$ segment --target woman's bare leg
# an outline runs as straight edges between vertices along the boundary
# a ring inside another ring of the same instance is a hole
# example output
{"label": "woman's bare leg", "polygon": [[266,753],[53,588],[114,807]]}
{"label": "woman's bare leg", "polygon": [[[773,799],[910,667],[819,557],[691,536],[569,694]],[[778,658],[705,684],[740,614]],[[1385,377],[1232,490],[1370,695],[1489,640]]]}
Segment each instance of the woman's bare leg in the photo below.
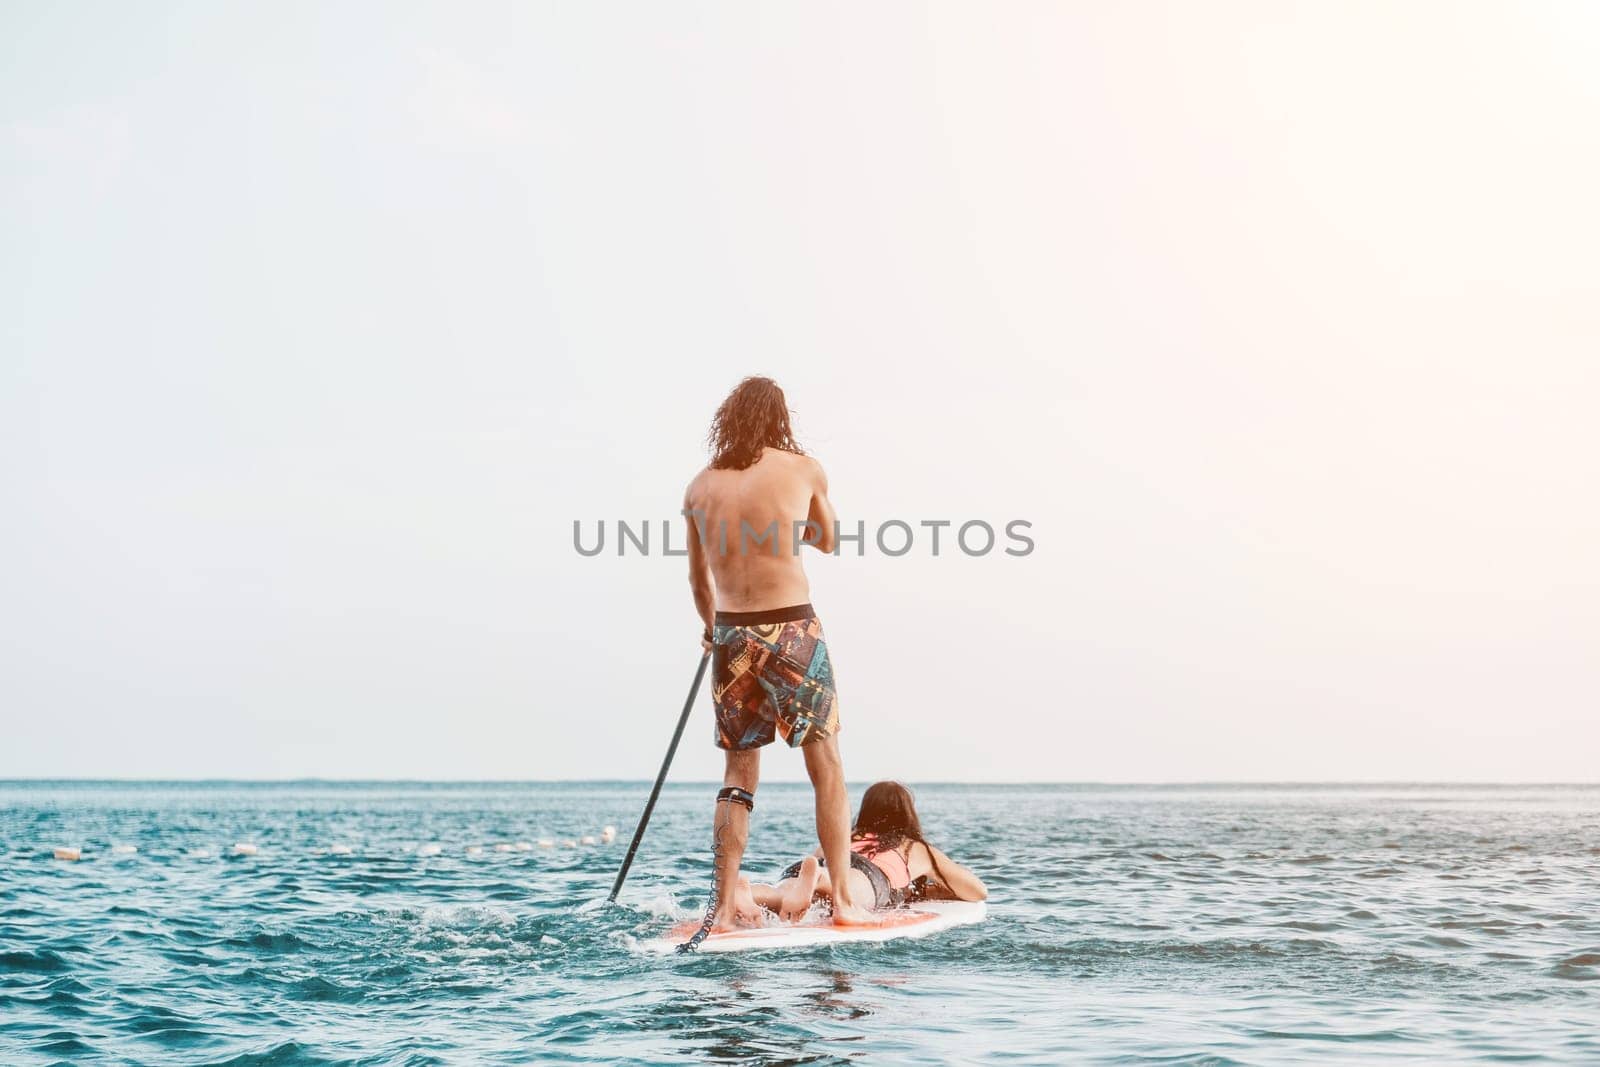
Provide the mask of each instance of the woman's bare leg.
{"label": "woman's bare leg", "polygon": [[820,881],[821,869],[816,857],[807,855],[802,861],[796,877],[789,880],[778,909],[779,918],[785,921],[800,921],[809,910]]}
{"label": "woman's bare leg", "polygon": [[[831,899],[831,888],[825,871],[818,870],[815,858],[808,857],[801,862],[801,876],[783,879],[775,885],[753,883],[750,887],[751,896],[755,903],[786,918],[785,909],[789,900],[803,901],[807,908],[813,898]],[[803,887],[808,880],[811,888],[808,895]],[[807,867],[814,868],[808,878],[806,872]]]}
{"label": "woman's bare leg", "polygon": [[753,897],[753,888],[748,878],[740,876],[737,880],[734,892],[734,907],[737,913],[751,917],[750,921],[755,922],[760,915],[757,903]]}
{"label": "woman's bare leg", "polygon": [[[794,921],[803,918],[812,901],[821,900],[832,902],[832,887],[827,869],[818,867],[809,896],[805,896],[801,888],[807,866],[816,862],[808,856],[801,864],[802,877],[785,879],[775,885],[753,884],[748,887],[754,903],[787,919],[786,908],[791,897],[804,903]],[[856,900],[870,901],[874,899],[873,885],[867,876],[856,870],[850,870],[849,879]]]}
{"label": "woman's bare leg", "polygon": [[791,880],[786,879],[775,885],[770,885],[762,883],[752,883],[750,887],[752,897],[757,905],[771,911],[776,912],[781,905],[784,889]]}

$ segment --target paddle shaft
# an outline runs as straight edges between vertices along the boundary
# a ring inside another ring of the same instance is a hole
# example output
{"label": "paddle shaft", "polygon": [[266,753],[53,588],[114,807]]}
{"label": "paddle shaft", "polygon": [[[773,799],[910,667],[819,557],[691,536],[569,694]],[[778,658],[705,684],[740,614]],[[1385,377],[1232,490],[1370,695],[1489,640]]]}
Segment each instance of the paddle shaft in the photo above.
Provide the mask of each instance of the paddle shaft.
{"label": "paddle shaft", "polygon": [[703,653],[686,700],[651,792],[609,895],[609,901],[615,902],[633,861],[658,798],[683,733],[712,653],[708,650]]}

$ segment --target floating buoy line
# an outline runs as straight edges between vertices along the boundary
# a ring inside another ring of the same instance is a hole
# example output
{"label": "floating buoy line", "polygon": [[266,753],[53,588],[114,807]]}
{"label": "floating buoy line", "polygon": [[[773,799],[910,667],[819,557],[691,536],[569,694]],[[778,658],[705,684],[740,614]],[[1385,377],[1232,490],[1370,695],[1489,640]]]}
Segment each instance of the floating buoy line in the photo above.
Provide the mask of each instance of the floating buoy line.
{"label": "floating buoy line", "polygon": [[[585,834],[571,838],[540,838],[487,843],[469,842],[460,847],[460,853],[474,860],[492,855],[521,855],[535,852],[603,846],[615,843],[617,832],[615,826],[607,825],[596,834]],[[223,856],[243,858],[270,858],[274,853],[251,841],[239,840],[220,850],[204,845],[173,850],[176,854],[188,859],[201,860]],[[334,842],[310,848],[309,855],[338,857],[395,855],[382,850],[367,850],[348,842]],[[94,858],[94,850],[80,845],[58,845],[51,848],[51,859],[65,863],[74,863]],[[401,844],[398,855],[422,858],[442,857],[447,853],[446,846],[437,842]],[[103,851],[114,857],[128,857],[140,854],[139,846],[115,842]]]}

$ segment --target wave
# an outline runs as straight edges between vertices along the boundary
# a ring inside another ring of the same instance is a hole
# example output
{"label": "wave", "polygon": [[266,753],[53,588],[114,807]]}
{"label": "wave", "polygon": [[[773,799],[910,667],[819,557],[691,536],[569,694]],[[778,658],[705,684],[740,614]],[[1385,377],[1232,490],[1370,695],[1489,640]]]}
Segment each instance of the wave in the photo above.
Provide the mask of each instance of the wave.
{"label": "wave", "polygon": [[34,950],[0,952],[0,970],[48,973],[69,970],[72,965],[56,952],[43,948]]}

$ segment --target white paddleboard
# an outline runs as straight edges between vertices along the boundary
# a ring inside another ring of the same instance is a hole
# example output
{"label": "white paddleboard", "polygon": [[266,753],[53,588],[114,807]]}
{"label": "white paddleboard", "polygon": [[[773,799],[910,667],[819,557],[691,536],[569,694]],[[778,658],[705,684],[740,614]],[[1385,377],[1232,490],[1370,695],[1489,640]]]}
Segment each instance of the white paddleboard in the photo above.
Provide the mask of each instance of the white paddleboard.
{"label": "white paddleboard", "polygon": [[[768,926],[711,933],[698,946],[698,952],[714,953],[772,949],[791,949],[811,946],[857,942],[881,942],[901,938],[923,937],[958,926],[980,922],[986,917],[986,904],[982,902],[948,901],[925,901],[908,908],[874,913],[877,921],[866,924],[834,925],[826,917],[797,924],[774,922]],[[674,926],[662,936],[642,943],[646,950],[658,953],[672,952],[699,929],[700,922],[688,921]]]}

